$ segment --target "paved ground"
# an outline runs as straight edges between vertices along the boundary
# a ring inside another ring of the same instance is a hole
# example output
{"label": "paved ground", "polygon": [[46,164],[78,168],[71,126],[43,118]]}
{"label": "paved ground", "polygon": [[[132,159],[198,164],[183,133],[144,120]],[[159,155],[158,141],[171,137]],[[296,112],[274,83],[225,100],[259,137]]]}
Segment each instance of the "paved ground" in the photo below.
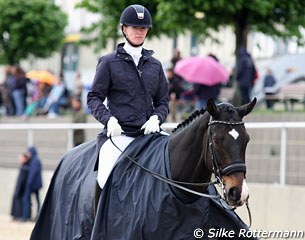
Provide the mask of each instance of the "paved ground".
{"label": "paved ground", "polygon": [[34,225],[34,222],[20,222],[12,221],[10,217],[11,216],[4,215],[0,215],[0,240],[28,240],[29,238]]}

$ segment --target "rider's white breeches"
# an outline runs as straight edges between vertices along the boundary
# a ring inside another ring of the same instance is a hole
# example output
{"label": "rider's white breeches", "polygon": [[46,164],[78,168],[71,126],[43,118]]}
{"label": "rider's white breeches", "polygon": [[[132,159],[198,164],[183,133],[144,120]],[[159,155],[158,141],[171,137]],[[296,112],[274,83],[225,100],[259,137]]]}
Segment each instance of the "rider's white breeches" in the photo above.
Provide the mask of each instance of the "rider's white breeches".
{"label": "rider's white breeches", "polygon": [[120,151],[124,151],[127,146],[134,140],[134,138],[125,136],[126,135],[122,135],[118,136],[112,137],[112,140],[120,150],[117,149],[113,144],[109,138],[102,146],[99,153],[99,160],[98,169],[97,180],[100,187],[103,188],[113,168],[117,162],[118,159],[122,152]]}

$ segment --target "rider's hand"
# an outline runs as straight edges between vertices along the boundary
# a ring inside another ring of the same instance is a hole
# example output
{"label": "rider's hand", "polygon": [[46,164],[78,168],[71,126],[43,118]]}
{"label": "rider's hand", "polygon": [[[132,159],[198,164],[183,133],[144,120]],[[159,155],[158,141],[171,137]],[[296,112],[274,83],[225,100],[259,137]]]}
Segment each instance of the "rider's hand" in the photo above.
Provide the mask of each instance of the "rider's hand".
{"label": "rider's hand", "polygon": [[160,127],[159,125],[160,121],[158,120],[158,116],[156,115],[152,115],[149,119],[141,128],[142,129],[144,129],[144,133],[145,135],[157,132],[160,132]]}
{"label": "rider's hand", "polygon": [[114,117],[110,117],[110,118],[107,123],[107,137],[112,137],[121,135],[121,134],[123,131],[121,127],[118,122],[118,120]]}

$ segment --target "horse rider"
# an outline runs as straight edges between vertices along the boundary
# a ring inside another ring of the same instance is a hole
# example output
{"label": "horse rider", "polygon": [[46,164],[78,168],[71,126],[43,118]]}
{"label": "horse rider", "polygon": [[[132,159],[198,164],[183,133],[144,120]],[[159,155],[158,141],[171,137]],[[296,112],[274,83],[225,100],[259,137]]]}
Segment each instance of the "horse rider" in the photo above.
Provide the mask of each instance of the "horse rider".
{"label": "horse rider", "polygon": [[145,134],[160,132],[160,125],[165,121],[169,111],[168,84],[160,61],[152,56],[154,52],[146,49],[142,46],[148,34],[152,27],[152,20],[150,12],[142,5],[135,4],[129,6],[123,10],[120,19],[120,24],[122,33],[125,38],[125,42],[118,45],[115,51],[107,55],[101,57],[98,62],[92,87],[87,96],[87,104],[93,116],[106,127],[98,136],[97,145],[99,156],[95,169],[98,165],[98,173],[97,180],[100,187],[103,188],[112,169],[121,153],[114,145],[109,138],[123,151],[132,141],[140,130],[143,130]]}

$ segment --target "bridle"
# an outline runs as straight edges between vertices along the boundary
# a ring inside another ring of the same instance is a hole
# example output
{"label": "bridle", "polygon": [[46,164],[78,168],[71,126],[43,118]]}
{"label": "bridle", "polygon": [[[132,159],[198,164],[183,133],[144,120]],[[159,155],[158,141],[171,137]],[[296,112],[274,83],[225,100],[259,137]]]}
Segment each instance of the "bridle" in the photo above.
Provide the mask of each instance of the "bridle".
{"label": "bridle", "polygon": [[[223,206],[227,209],[235,210],[235,208],[228,205],[225,201],[221,195],[211,195],[199,192],[184,186],[207,186],[212,185],[219,184],[224,192],[223,176],[226,176],[234,172],[242,172],[246,173],[246,166],[244,162],[233,162],[227,165],[222,169],[220,169],[218,163],[214,148],[212,141],[212,137],[210,127],[212,125],[218,124],[231,125],[244,125],[244,122],[229,122],[216,120],[212,120],[212,115],[208,124],[208,144],[211,156],[213,167],[213,169],[216,180],[208,182],[202,183],[195,183],[176,181],[166,177],[158,173],[152,171],[139,164],[136,160],[123,152],[113,141],[110,136],[110,140],[115,147],[119,150],[124,157],[128,159],[134,164],[140,168],[154,177],[160,180],[177,188],[196,195],[212,199],[220,199]],[[249,228],[251,225],[251,213],[248,205],[248,201],[246,201],[247,210],[249,215],[250,223]]]}
{"label": "bridle", "polygon": [[227,176],[235,172],[242,172],[246,175],[246,167],[245,163],[241,161],[235,162],[230,163],[223,167],[223,169],[220,169],[217,158],[212,141],[212,135],[210,127],[212,125],[220,124],[233,126],[231,125],[244,125],[244,121],[236,122],[230,122],[226,121],[212,120],[212,115],[208,124],[208,146],[210,153],[213,166],[213,171],[215,176],[220,184],[223,185],[223,176]]}
{"label": "bridle", "polygon": [[[235,172],[243,172],[246,176],[246,166],[244,162],[239,161],[230,163],[225,166],[224,166],[222,170],[219,167],[217,158],[212,141],[212,134],[210,128],[211,125],[221,124],[226,125],[231,125],[229,126],[236,125],[244,125],[244,121],[236,122],[231,122],[226,121],[212,120],[212,116],[211,115],[208,125],[208,144],[211,156],[211,158],[213,166],[213,171],[216,178],[224,193],[225,193],[225,190],[223,180],[223,176],[227,176]],[[252,218],[250,209],[248,199],[245,202],[249,218],[249,223],[248,228],[249,226],[249,229],[252,224]],[[220,200],[223,207],[234,210],[235,208],[228,205],[222,197]]]}

